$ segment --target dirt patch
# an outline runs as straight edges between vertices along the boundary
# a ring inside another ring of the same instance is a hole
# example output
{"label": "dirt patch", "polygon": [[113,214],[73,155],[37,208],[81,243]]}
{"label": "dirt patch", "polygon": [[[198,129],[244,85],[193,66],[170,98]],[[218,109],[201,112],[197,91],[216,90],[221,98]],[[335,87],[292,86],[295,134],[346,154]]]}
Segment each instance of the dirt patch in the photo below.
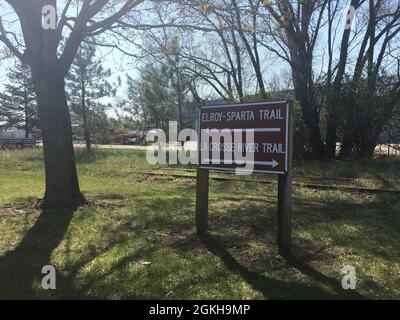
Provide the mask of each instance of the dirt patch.
{"label": "dirt patch", "polygon": [[37,202],[39,201],[23,201],[25,202],[12,203],[1,206],[0,207],[0,217],[3,216],[27,215],[32,213],[37,210]]}
{"label": "dirt patch", "polygon": [[121,195],[113,195],[105,196],[99,195],[101,196],[93,196],[87,197],[88,203],[89,205],[93,205],[108,209],[114,209],[121,208],[127,206],[127,201],[128,203],[129,199]]}
{"label": "dirt patch", "polygon": [[150,233],[161,243],[170,247],[184,251],[188,251],[201,253],[205,253],[207,250],[205,246],[203,245],[193,229],[194,228],[186,228],[188,229],[177,230],[170,232],[161,231],[157,230],[149,230]]}

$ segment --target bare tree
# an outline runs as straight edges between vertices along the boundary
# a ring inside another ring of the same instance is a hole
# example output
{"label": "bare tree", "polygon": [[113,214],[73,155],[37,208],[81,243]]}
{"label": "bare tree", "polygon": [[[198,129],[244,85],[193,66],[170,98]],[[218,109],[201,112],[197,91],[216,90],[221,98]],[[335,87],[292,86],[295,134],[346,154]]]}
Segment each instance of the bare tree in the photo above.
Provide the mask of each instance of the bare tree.
{"label": "bare tree", "polygon": [[[334,69],[336,69],[336,74],[334,74],[333,65],[334,50],[333,46],[334,28],[334,23],[337,18],[338,7],[336,2],[335,7],[333,7],[332,0],[328,0],[328,57],[327,84],[326,88],[327,92],[327,113],[326,136],[326,147],[325,151],[327,158],[333,159],[336,155],[337,132],[338,110],[337,106],[340,99],[340,92],[343,79],[345,74],[351,40],[350,40],[353,22],[354,18],[353,14],[366,0],[351,0],[347,8],[348,20],[344,22],[347,24],[341,26],[343,31],[340,47],[339,59]],[[341,23],[339,16],[339,23]]]}
{"label": "bare tree", "polygon": [[[55,0],[2,0],[2,4],[7,4],[12,12],[18,19],[18,27],[14,26],[14,30],[6,30],[7,25],[0,20],[0,40],[7,46],[10,51],[24,63],[30,66],[33,75],[39,110],[40,126],[42,131],[45,166],[45,173],[46,187],[42,207],[48,207],[73,206],[81,204],[84,200],[79,187],[72,141],[71,122],[65,92],[65,77],[81,43],[88,36],[93,36],[108,30],[116,22],[121,19],[142,2],[142,0],[127,0],[123,1],[103,0],[84,0],[80,1],[68,0],[59,1]],[[62,40],[66,44],[61,48]]]}
{"label": "bare tree", "polygon": [[[359,2],[364,4],[360,13],[365,23],[363,31],[360,35],[361,40],[357,47],[355,65],[350,79],[351,91],[355,95],[354,102],[343,109],[343,123],[340,127],[343,141],[340,153],[341,157],[355,156],[365,158],[372,157],[378,137],[384,126],[389,120],[400,98],[399,93],[400,84],[398,76],[391,70],[390,66],[398,62],[399,49],[400,21],[400,2],[395,3],[389,0],[369,1]],[[361,114],[356,112],[362,110]]]}
{"label": "bare tree", "polygon": [[258,35],[258,27],[261,23],[259,16],[259,10],[262,2],[249,0],[244,1],[212,0],[199,0],[195,1],[170,1],[180,10],[169,10],[164,6],[158,11],[159,25],[149,24],[144,24],[140,22],[125,24],[125,26],[146,31],[146,37],[152,45],[158,45],[149,50],[148,46],[144,48],[147,53],[161,55],[166,53],[171,32],[178,34],[181,42],[180,58],[186,72],[212,88],[221,97],[225,99],[243,101],[246,95],[257,94],[262,98],[266,98],[262,61],[260,57]]}
{"label": "bare tree", "polygon": [[313,72],[313,66],[314,52],[327,4],[327,0],[320,1],[314,0],[308,0],[295,2],[283,0],[278,2],[266,1],[265,5],[270,15],[265,21],[270,27],[270,34],[272,38],[277,46],[278,50],[267,43],[263,43],[269,50],[274,51],[281,57],[287,61],[291,67],[294,86],[296,97],[301,106],[304,122],[309,132],[309,139],[313,154],[318,158],[322,158],[324,153],[324,145],[321,137],[320,122],[320,108],[316,99],[316,93]]}

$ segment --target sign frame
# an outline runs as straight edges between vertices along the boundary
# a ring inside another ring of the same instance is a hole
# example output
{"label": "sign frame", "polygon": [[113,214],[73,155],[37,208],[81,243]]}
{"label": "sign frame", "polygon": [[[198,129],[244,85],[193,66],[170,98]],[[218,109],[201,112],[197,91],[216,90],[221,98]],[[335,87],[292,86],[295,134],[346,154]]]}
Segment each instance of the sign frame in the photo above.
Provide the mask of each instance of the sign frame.
{"label": "sign frame", "polygon": [[283,175],[287,174],[289,165],[289,156],[290,150],[289,150],[292,137],[290,126],[290,118],[293,112],[293,102],[290,100],[280,100],[278,101],[268,101],[260,102],[244,103],[230,104],[212,105],[202,106],[199,113],[198,124],[198,141],[197,145],[198,155],[198,169],[204,169],[214,171],[234,172],[236,168],[220,168],[201,164],[201,153],[200,149],[201,139],[201,111],[205,109],[227,108],[231,107],[250,106],[275,105],[274,104],[286,104],[285,135],[285,171],[265,170],[252,170],[251,173],[262,173]]}
{"label": "sign frame", "polygon": [[[284,100],[282,101],[268,101],[244,104],[246,103],[224,105],[208,106],[203,106],[203,108],[213,108],[234,106],[264,105],[282,103],[286,103],[287,112],[286,115],[285,160],[286,158],[285,168],[286,172],[282,172],[263,170],[254,170],[250,173],[255,173],[274,174],[278,176],[278,201],[277,224],[278,228],[277,237],[277,241],[279,253],[284,256],[289,255],[291,250],[292,230],[292,178],[293,156],[293,100]],[[207,234],[208,230],[208,213],[209,191],[209,171],[224,172],[231,172],[236,170],[227,168],[202,167],[200,162],[201,158],[200,151],[201,117],[201,111],[199,112],[198,139],[198,158],[199,162],[197,167],[196,180],[196,214],[195,218],[197,235],[201,238]]]}

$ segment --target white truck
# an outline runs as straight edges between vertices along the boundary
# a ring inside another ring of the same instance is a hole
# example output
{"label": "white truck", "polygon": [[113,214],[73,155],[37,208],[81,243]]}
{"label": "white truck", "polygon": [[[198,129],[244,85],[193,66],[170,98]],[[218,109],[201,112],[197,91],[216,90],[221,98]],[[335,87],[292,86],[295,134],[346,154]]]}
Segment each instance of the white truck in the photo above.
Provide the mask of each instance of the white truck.
{"label": "white truck", "polygon": [[15,149],[32,148],[37,145],[37,140],[30,135],[27,139],[25,136],[25,130],[16,128],[9,128],[5,129],[0,129],[0,149]]}

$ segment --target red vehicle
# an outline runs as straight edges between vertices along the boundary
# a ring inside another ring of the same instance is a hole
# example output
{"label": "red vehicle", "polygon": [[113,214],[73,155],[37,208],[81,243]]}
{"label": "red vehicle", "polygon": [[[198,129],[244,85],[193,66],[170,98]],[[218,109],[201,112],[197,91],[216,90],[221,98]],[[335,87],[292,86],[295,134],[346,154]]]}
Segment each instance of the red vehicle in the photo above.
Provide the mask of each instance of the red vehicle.
{"label": "red vehicle", "polygon": [[144,144],[144,135],[141,133],[130,133],[126,134],[121,134],[117,135],[112,139],[113,141],[114,142],[118,144],[129,145],[140,145]]}

